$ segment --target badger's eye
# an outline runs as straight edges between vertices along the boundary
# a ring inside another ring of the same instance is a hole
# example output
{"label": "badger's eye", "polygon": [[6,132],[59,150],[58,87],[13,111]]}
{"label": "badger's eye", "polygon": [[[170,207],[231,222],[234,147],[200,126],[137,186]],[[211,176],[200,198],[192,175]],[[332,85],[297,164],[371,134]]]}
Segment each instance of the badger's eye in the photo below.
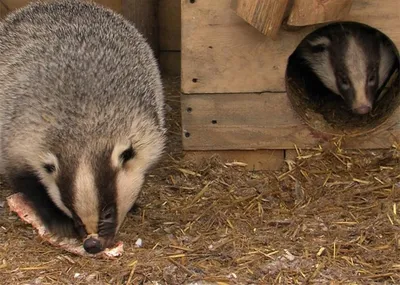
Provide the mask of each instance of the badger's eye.
{"label": "badger's eye", "polygon": [[350,87],[350,83],[348,79],[344,76],[339,76],[338,78],[339,84],[341,87],[341,88],[345,89],[349,89]]}
{"label": "badger's eye", "polygon": [[103,222],[112,222],[110,221],[115,215],[115,208],[114,206],[110,206],[108,207],[102,211],[102,218]]}
{"label": "badger's eye", "polygon": [[370,85],[374,85],[376,80],[376,76],[374,73],[372,74],[368,77],[368,84]]}
{"label": "badger's eye", "polygon": [[123,162],[121,163],[125,163],[135,157],[136,154],[132,146],[131,147],[127,149],[120,154],[120,160]]}
{"label": "badger's eye", "polygon": [[56,168],[54,164],[49,163],[45,163],[43,166],[43,167],[47,173],[51,174],[55,172]]}
{"label": "badger's eye", "polygon": [[314,53],[320,53],[324,52],[327,48],[327,46],[323,44],[319,44],[311,47],[311,51]]}

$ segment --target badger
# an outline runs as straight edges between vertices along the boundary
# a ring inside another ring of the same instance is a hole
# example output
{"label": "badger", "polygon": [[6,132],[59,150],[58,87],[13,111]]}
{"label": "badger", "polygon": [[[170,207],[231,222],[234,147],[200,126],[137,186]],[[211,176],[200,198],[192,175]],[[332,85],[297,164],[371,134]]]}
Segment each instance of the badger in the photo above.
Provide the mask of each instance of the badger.
{"label": "badger", "polygon": [[396,61],[396,56],[389,40],[376,30],[364,25],[359,24],[356,26],[351,22],[337,23],[331,24],[311,34],[299,45],[298,52],[305,63],[320,80],[324,86],[334,93],[342,97],[348,107],[354,114],[365,115],[371,111],[380,89],[384,85],[394,68]]}
{"label": "badger", "polygon": [[160,159],[164,151],[166,140],[163,88],[157,61],[148,43],[133,25],[117,13],[97,4],[76,0],[58,0],[50,2],[34,2],[10,14],[0,25],[0,143],[1,173],[13,192],[24,193],[45,225],[52,234],[64,237],[75,237],[80,240],[86,252],[94,254],[112,246],[122,223],[138,197],[147,173]]}

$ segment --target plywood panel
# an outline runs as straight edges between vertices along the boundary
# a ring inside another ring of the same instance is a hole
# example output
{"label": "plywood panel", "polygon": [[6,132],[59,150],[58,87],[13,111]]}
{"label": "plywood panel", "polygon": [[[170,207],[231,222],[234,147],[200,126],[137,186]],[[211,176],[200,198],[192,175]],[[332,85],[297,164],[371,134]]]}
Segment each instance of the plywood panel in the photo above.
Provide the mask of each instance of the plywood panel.
{"label": "plywood panel", "polygon": [[[302,148],[314,147],[318,144],[324,144],[335,136],[324,134],[309,128],[292,109],[286,93],[263,93],[261,94],[227,94],[209,95],[205,94],[195,95],[181,95],[182,111],[183,145],[185,150],[236,150],[273,149],[293,149],[295,145]],[[387,123],[378,130],[363,136],[348,138],[344,139],[343,147],[350,148],[389,148],[395,142],[400,140],[400,107]]]}
{"label": "plywood panel", "polygon": [[159,23],[160,43],[159,41],[161,51],[179,51],[181,48],[181,5],[180,0],[159,0]]}
{"label": "plywood panel", "polygon": [[[230,8],[230,0],[206,0],[190,2],[191,1],[182,0],[182,92],[187,93],[229,93],[246,92],[285,91],[285,85],[284,77],[288,57],[294,50],[305,35],[312,31],[316,27],[310,27],[295,31],[286,31],[281,29],[276,40],[266,37],[238,16]],[[362,22],[373,26],[383,31],[394,40],[395,44],[400,48],[400,0],[385,0],[383,5],[382,0],[354,0],[349,16],[344,19]]]}

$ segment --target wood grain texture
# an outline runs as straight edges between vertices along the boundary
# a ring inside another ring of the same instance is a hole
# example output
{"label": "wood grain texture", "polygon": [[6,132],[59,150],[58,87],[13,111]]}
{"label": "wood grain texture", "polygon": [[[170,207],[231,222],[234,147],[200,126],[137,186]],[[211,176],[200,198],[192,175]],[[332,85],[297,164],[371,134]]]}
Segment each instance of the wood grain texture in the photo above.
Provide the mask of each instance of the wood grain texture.
{"label": "wood grain texture", "polygon": [[350,12],[353,0],[294,0],[287,22],[288,25],[297,26],[303,26],[336,21],[345,18]]}
{"label": "wood grain texture", "polygon": [[[181,95],[182,113],[183,144],[184,150],[247,150],[270,149],[293,149],[295,144],[301,148],[309,148],[319,144],[323,144],[335,137],[309,128],[292,109],[286,93],[264,93],[260,94],[217,94]],[[374,149],[389,148],[395,142],[400,142],[400,108],[397,108],[395,114],[377,130],[365,135],[354,137],[344,137],[343,147],[347,148]]]}
{"label": "wood grain texture", "polygon": [[180,51],[181,47],[181,4],[180,0],[159,0],[159,23],[160,51]]}
{"label": "wood grain texture", "polygon": [[122,13],[124,17],[131,21],[147,40],[156,56],[158,57],[159,49],[158,19],[158,0],[122,0]]}
{"label": "wood grain texture", "polygon": [[238,150],[236,151],[189,151],[185,152],[184,159],[192,162],[196,164],[201,164],[204,159],[208,159],[213,156],[217,156],[225,163],[242,162],[248,165],[244,166],[247,170],[251,170],[255,171],[260,170],[278,170],[283,166],[284,162],[284,150],[264,150],[246,151]]}
{"label": "wood grain texture", "polygon": [[[195,1],[193,4],[186,0],[182,0],[182,89],[184,93],[196,93],[200,94],[215,93],[261,92],[266,91],[285,91],[285,73],[288,56],[293,52],[304,36],[314,30],[314,26],[304,28],[298,31],[280,31],[276,40],[268,38],[242,20],[230,7],[230,0],[207,0]],[[358,0],[353,3],[350,13],[345,19],[365,23],[379,29],[388,35],[400,49],[400,0],[385,0],[384,6],[381,0]]]}
{"label": "wood grain texture", "polygon": [[289,1],[287,0],[232,0],[231,5],[236,14],[265,35],[275,38],[279,30],[282,23],[285,12]]}

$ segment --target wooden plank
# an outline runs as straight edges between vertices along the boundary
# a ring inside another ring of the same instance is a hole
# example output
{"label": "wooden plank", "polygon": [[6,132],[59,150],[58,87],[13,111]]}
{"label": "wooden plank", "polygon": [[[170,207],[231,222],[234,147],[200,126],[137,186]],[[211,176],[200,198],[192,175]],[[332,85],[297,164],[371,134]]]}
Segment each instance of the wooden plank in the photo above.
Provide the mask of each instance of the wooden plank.
{"label": "wooden plank", "polygon": [[303,26],[329,22],[335,21],[343,19],[348,16],[353,2],[353,0],[294,0],[287,22],[288,25],[297,26]]}
{"label": "wooden plank", "polygon": [[134,23],[139,32],[143,34],[156,56],[158,57],[159,49],[159,41],[157,13],[158,9],[158,0],[122,0],[122,14],[129,20]]}
{"label": "wooden plank", "polygon": [[247,170],[278,170],[283,166],[284,162],[284,150],[266,150],[244,151],[238,150],[240,151],[191,151],[185,152],[184,159],[199,164],[205,159],[206,160],[213,156],[217,155],[224,163],[241,162],[248,165],[244,166]]}
{"label": "wooden plank", "polygon": [[[336,136],[316,131],[307,126],[292,109],[286,93],[264,93],[260,94],[224,94],[212,95],[206,94],[181,96],[183,140],[183,150],[246,150],[269,149],[293,149],[295,144],[301,148],[310,148],[320,144],[324,144]],[[400,142],[400,107],[395,112],[387,122],[378,129],[366,135],[344,138],[343,147],[364,149],[389,148],[395,142]]]}
{"label": "wooden plank", "polygon": [[180,76],[181,70],[181,54],[180,52],[170,51],[161,51],[159,55],[160,68],[162,73],[165,74],[176,76]]}
{"label": "wooden plank", "polygon": [[159,0],[159,34],[160,38],[159,41],[160,47],[160,51],[180,51],[181,47],[181,5],[180,0]]}
{"label": "wooden plank", "polygon": [[285,158],[283,159],[287,160],[291,160],[295,161],[298,155],[296,150],[294,149],[289,149],[285,150]]}
{"label": "wooden plank", "polygon": [[[285,72],[288,57],[295,49],[305,35],[314,30],[315,26],[304,28],[298,31],[280,31],[278,38],[274,41],[266,37],[241,19],[230,7],[230,0],[209,0],[195,1],[192,5],[190,1],[182,0],[182,92],[191,94],[251,92],[276,91],[285,91]],[[349,15],[345,20],[353,20],[371,25],[383,31],[400,47],[400,0],[385,0],[384,6],[381,0],[360,0],[354,2]]]}
{"label": "wooden plank", "polygon": [[288,5],[289,0],[232,0],[231,5],[236,14],[265,35],[275,38],[279,30],[282,23],[285,12]]}

